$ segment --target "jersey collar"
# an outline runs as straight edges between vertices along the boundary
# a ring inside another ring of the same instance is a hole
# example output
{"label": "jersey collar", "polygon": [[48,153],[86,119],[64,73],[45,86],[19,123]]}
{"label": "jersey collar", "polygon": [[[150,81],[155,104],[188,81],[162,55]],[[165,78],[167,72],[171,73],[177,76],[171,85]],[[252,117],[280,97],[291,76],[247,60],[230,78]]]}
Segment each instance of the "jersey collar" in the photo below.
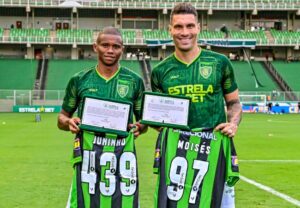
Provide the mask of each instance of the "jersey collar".
{"label": "jersey collar", "polygon": [[102,76],[97,69],[98,65],[96,65],[95,68],[95,70],[98,75],[98,76],[106,81],[106,83],[113,79],[115,77],[116,77],[119,72],[121,68],[121,66],[118,67],[118,69],[112,77],[108,78],[108,79]]}
{"label": "jersey collar", "polygon": [[185,65],[187,66],[185,67],[188,67],[196,61],[199,57],[201,54],[202,50],[200,47],[200,52],[199,53],[194,59],[191,63],[187,63],[181,60],[177,57],[175,52],[173,53],[176,60]]}

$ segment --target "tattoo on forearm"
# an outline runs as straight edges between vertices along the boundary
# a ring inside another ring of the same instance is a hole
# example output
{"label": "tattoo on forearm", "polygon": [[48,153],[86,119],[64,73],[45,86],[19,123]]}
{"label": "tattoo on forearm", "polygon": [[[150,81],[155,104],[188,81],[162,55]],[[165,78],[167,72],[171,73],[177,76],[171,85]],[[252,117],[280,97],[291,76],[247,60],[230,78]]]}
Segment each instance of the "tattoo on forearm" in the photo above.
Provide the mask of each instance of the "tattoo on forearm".
{"label": "tattoo on forearm", "polygon": [[242,108],[239,99],[235,99],[233,100],[229,100],[231,101],[227,102],[227,116],[228,122],[231,122],[237,124],[238,126],[241,121],[242,115]]}

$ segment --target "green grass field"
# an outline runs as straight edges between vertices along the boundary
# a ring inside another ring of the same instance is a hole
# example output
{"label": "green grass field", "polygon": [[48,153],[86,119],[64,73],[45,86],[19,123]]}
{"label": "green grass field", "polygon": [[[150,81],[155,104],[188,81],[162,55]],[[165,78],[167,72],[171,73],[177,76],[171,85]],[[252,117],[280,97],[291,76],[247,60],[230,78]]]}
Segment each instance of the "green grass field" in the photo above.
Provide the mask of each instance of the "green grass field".
{"label": "green grass field", "polygon": [[[54,208],[65,207],[71,182],[72,169],[70,161],[73,147],[72,141],[74,136],[69,133],[58,130],[56,126],[56,114],[42,114],[42,122],[35,123],[34,114],[0,113],[0,168],[0,208]],[[300,195],[300,115],[279,115],[245,114],[235,141],[238,154],[241,175],[274,189],[299,201]],[[141,208],[153,208],[153,196],[156,179],[152,172],[154,149],[157,133],[150,129],[147,134],[142,136],[136,140],[139,167],[140,193]],[[236,186],[236,208],[291,208],[297,206],[255,186],[240,180]]]}

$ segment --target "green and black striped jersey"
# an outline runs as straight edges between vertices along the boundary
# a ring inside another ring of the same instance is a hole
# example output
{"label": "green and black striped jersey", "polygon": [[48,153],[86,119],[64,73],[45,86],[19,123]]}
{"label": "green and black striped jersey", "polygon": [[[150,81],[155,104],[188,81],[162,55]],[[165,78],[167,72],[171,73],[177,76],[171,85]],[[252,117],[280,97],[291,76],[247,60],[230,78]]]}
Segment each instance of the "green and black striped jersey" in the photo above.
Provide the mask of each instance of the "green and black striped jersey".
{"label": "green and black striped jersey", "polygon": [[75,137],[75,141],[73,157],[74,171],[71,190],[67,207],[76,208],[139,208],[138,193],[138,176],[136,155],[135,151],[134,136],[131,131],[127,137],[120,137],[112,134],[96,133],[83,131]]}
{"label": "green and black striped jersey", "polygon": [[211,130],[205,130],[197,132],[191,132],[165,128],[160,134],[157,141],[154,165],[154,172],[159,174],[158,179],[155,196],[155,208],[217,208],[221,206],[222,197],[225,181],[231,187],[239,180],[239,173],[236,152],[232,140],[219,132]]}

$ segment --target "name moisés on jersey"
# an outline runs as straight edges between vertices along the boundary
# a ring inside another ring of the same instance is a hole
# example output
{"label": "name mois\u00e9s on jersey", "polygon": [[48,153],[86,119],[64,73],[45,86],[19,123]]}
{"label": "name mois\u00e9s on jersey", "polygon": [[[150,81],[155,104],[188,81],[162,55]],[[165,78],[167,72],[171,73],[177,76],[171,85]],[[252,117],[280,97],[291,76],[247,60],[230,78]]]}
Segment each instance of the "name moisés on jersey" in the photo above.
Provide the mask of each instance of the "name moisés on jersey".
{"label": "name mois\u00e9s on jersey", "polygon": [[95,136],[94,139],[93,144],[95,144],[101,146],[125,146],[126,143],[125,138],[119,139],[113,139],[99,136]]}
{"label": "name mois\u00e9s on jersey", "polygon": [[210,148],[211,150],[210,144],[206,144],[206,142],[204,142],[201,144],[197,144],[182,140],[180,140],[179,139],[177,148],[180,149],[195,151],[200,153],[201,154],[206,154],[206,155],[210,154]]}

